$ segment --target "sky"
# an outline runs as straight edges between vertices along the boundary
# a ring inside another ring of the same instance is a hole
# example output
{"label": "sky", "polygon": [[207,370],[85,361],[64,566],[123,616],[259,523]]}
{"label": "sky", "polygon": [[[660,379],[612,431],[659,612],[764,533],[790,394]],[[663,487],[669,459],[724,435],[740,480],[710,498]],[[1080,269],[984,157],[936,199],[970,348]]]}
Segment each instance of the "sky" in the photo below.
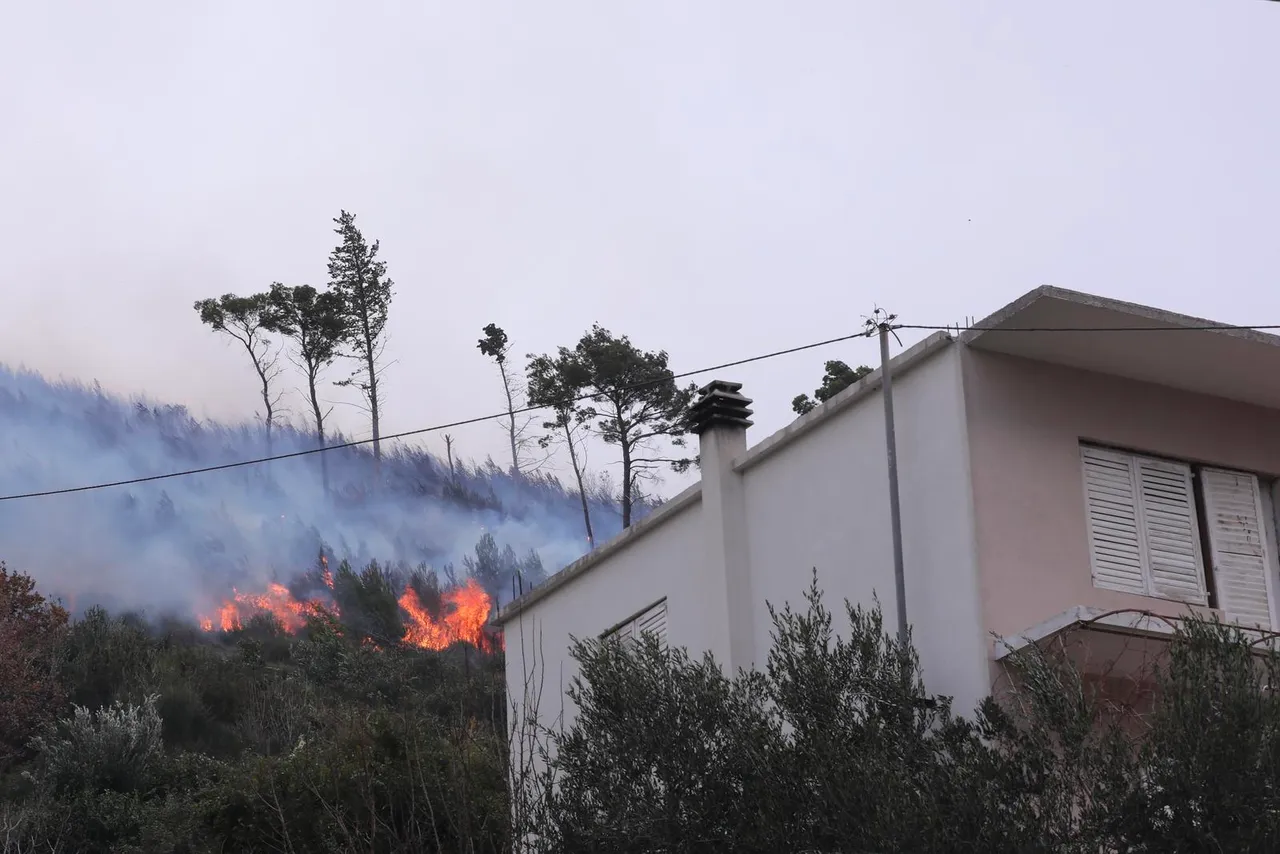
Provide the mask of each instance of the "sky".
{"label": "sky", "polygon": [[[1280,78],[1280,4],[1137,0],[1067,4],[778,2],[333,2],[322,0],[197,4],[142,0],[103,4],[48,0],[6,4],[0,57],[0,361],[189,407],[196,416],[242,421],[255,413],[254,377],[244,355],[200,325],[191,304],[201,297],[263,290],[272,282],[324,284],[334,218],[344,208],[381,248],[394,282],[383,427],[390,434],[500,410],[501,383],[475,345],[486,322],[505,327],[519,356],[573,343],[594,321],[670,357],[679,372],[854,332],[877,305],[914,324],[950,324],[984,316],[1042,283],[1087,291],[1232,323],[1280,323],[1277,293],[1280,118],[1273,87]],[[875,364],[876,343],[857,341],[724,371],[757,403],[753,443],[791,421],[790,398],[819,384],[824,359]],[[462,454],[500,458],[505,440],[495,424],[452,430]],[[365,437],[364,416],[335,388],[337,426]],[[436,433],[423,441],[444,453]]]}

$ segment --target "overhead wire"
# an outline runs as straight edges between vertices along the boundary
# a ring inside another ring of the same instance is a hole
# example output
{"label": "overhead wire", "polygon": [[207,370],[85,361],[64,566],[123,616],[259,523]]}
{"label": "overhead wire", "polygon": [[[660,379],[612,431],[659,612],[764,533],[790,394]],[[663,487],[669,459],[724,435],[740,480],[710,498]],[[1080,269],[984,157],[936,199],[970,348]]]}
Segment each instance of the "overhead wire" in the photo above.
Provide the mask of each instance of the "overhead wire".
{"label": "overhead wire", "polygon": [[958,326],[954,324],[946,326],[895,323],[892,328],[899,329],[926,331],[995,332],[1039,333],[1054,332],[1058,333],[1127,332],[1167,332],[1200,331],[1257,331],[1280,330],[1280,324],[1246,325],[1215,324],[1176,326],[1102,326],[1049,327],[973,326]]}
{"label": "overhead wire", "polygon": [[[133,485],[245,467],[368,445],[378,442],[402,439],[536,411],[555,408],[551,403],[523,407],[429,426],[382,436],[327,445],[322,447],[120,480],[38,491],[0,495],[0,502],[12,501],[77,493]],[[1186,326],[1030,327],[938,325],[892,323],[890,329],[897,330],[964,332],[1065,333],[1076,332],[1171,332],[1201,330],[1224,331],[1249,331],[1280,330],[1280,324],[1246,325],[1212,324]],[[644,381],[625,386],[623,390],[632,390],[762,361],[873,335],[877,330],[872,328],[858,332]],[[597,394],[584,394],[571,399],[574,403],[594,399]]]}
{"label": "overhead wire", "polygon": [[[391,441],[532,412],[555,408],[551,403],[523,407],[449,422],[383,436],[332,444],[322,447],[127,479],[24,493],[0,495],[0,502],[22,500],[106,489],[233,469],[367,445],[377,442]],[[771,352],[755,356],[631,384],[622,388],[628,391],[761,361],[867,336],[865,331]],[[596,394],[584,394],[565,402],[579,402],[595,398]]]}

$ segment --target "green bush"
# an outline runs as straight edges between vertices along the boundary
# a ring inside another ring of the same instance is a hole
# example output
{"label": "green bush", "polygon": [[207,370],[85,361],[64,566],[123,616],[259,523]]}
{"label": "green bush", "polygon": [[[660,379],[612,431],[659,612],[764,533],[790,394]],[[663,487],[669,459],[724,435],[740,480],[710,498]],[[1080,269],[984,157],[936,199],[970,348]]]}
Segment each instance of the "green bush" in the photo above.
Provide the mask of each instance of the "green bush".
{"label": "green bush", "polygon": [[156,707],[157,696],[151,694],[139,705],[116,703],[93,711],[76,705],[72,716],[53,726],[49,732],[32,740],[36,751],[35,770],[30,774],[40,788],[55,794],[105,790],[127,793],[145,790],[151,783],[163,753],[162,722]]}
{"label": "green bush", "polygon": [[805,611],[773,611],[774,643],[763,670],[727,676],[709,655],[694,661],[683,649],[664,650],[649,638],[639,645],[593,640],[574,644],[581,671],[569,690],[579,714],[568,729],[533,733],[530,740],[545,764],[525,765],[514,808],[533,850],[552,852],[836,851],[955,852],[1140,852],[1195,851],[1270,852],[1280,850],[1280,691],[1280,654],[1216,622],[1188,619],[1151,670],[1158,698],[1152,711],[1118,708],[1083,679],[1060,649],[1029,647],[1011,658],[1014,684],[1000,699],[988,698],[968,719],[953,715],[948,698],[928,693],[921,682],[915,652],[884,631],[879,609],[846,607],[847,625],[837,636],[814,579]]}

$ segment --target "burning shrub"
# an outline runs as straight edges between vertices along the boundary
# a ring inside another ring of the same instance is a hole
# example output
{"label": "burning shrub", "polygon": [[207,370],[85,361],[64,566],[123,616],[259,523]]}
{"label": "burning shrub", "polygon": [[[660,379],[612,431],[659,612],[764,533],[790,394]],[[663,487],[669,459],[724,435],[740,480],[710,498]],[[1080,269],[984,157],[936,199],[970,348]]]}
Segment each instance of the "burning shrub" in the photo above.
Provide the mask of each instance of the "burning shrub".
{"label": "burning shrub", "polygon": [[[302,599],[293,590],[306,589],[305,576],[291,588],[274,581],[262,595],[237,591],[218,608],[218,617],[200,617],[200,625],[207,634],[220,630],[238,639],[250,639],[261,644],[261,657],[250,651],[250,657],[282,661],[285,657],[280,639],[326,624],[325,630],[352,635],[378,651],[398,644],[441,651],[459,643],[469,644],[489,653],[501,650],[501,636],[488,634],[485,628],[493,611],[493,598],[474,577],[442,591],[436,574],[424,568],[414,572],[383,568],[375,560],[358,573],[344,560],[333,574],[322,559],[323,587],[316,598]],[[275,653],[267,648],[275,641]]]}

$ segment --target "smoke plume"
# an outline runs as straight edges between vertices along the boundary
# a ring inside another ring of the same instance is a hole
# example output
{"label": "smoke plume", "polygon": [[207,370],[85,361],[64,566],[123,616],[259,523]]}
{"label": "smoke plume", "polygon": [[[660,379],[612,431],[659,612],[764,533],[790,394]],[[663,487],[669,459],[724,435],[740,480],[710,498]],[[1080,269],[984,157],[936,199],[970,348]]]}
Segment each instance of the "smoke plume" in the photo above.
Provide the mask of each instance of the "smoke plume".
{"label": "smoke plume", "polygon": [[[260,589],[273,580],[285,581],[314,566],[321,548],[359,568],[371,560],[404,570],[460,564],[485,534],[523,558],[532,550],[551,572],[586,552],[579,498],[551,477],[514,478],[494,465],[449,464],[420,450],[400,447],[385,454],[382,489],[372,489],[372,451],[359,447],[326,452],[333,494],[324,494],[318,455],[141,484],[0,503],[0,560],[34,577],[45,592],[60,596],[75,612],[91,605],[192,615],[223,599],[232,588]],[[121,399],[72,382],[50,382],[36,373],[0,367],[0,496],[122,480],[267,456],[265,437],[260,427],[219,425],[193,419],[184,407]],[[279,454],[316,448],[315,437],[291,427],[274,429],[271,450]],[[599,498],[591,503],[597,536],[609,537],[621,528],[616,506]],[[510,578],[491,583],[501,602],[510,600]]]}

